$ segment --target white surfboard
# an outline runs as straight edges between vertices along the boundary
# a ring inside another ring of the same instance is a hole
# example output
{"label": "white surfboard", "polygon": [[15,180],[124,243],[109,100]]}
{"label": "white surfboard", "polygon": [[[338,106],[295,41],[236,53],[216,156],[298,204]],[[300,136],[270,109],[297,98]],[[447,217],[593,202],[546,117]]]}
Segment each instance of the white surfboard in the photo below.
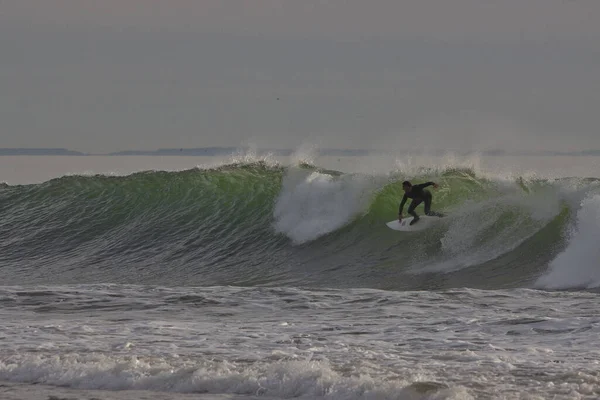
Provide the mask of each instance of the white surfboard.
{"label": "white surfboard", "polygon": [[393,230],[409,232],[414,231],[419,231],[428,228],[438,221],[439,221],[441,217],[421,215],[418,222],[411,226],[410,223],[413,219],[412,217],[403,218],[401,222],[396,219],[385,224]]}

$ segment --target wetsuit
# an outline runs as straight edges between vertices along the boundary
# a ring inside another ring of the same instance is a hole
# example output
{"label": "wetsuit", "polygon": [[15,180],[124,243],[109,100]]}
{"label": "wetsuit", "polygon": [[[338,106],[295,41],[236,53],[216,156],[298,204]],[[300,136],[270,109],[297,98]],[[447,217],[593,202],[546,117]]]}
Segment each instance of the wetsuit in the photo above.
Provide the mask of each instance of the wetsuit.
{"label": "wetsuit", "polygon": [[415,220],[419,218],[414,209],[422,202],[424,202],[425,215],[435,215],[438,213],[432,213],[430,209],[432,200],[432,194],[427,190],[424,189],[429,186],[434,185],[434,182],[428,182],[423,184],[413,185],[411,190],[409,192],[405,193],[399,207],[399,215],[401,215],[404,206],[408,198],[412,198],[412,201],[408,208],[407,212],[415,218]]}

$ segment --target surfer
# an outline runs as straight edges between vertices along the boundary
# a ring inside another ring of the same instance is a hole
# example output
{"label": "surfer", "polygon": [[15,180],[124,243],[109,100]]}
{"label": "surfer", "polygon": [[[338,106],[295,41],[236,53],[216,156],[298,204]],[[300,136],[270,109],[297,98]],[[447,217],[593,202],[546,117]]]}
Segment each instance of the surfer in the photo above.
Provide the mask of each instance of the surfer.
{"label": "surfer", "polygon": [[412,185],[409,181],[405,181],[401,184],[405,193],[399,207],[399,211],[398,220],[401,221],[403,217],[402,210],[408,198],[413,199],[407,211],[407,212],[414,217],[410,224],[412,225],[419,221],[419,216],[416,214],[415,209],[418,205],[424,202],[425,215],[432,216],[442,216],[441,214],[431,211],[432,195],[428,190],[424,189],[429,186],[438,187],[437,183],[431,182],[427,182],[422,184]]}

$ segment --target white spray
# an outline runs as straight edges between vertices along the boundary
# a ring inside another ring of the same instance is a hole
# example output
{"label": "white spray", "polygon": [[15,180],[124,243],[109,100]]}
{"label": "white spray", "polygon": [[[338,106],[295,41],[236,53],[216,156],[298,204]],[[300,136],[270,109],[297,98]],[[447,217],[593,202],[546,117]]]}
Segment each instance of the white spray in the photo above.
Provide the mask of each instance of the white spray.
{"label": "white spray", "polygon": [[567,248],[551,262],[549,272],[539,278],[534,286],[547,289],[560,289],[576,287],[585,288],[600,287],[600,248],[599,244],[600,232],[600,194],[595,194],[583,200],[577,215],[577,224],[571,232]]}
{"label": "white spray", "polygon": [[284,178],[282,188],[276,204],[274,214],[276,231],[285,234],[297,244],[308,242],[342,227],[367,208],[375,185],[373,181],[365,177],[345,175],[337,177],[314,171],[308,171],[296,168],[290,168]]}
{"label": "white spray", "polygon": [[[514,249],[537,232],[546,224],[559,214],[560,208],[559,198],[551,192],[534,195],[507,194],[478,203],[467,202],[453,212],[448,219],[448,228],[441,240],[441,249],[444,255],[443,259],[424,267],[419,265],[416,271],[421,272],[448,272],[483,263],[500,256]],[[506,226],[498,232],[496,226],[510,210],[521,210],[523,217],[510,220]]]}

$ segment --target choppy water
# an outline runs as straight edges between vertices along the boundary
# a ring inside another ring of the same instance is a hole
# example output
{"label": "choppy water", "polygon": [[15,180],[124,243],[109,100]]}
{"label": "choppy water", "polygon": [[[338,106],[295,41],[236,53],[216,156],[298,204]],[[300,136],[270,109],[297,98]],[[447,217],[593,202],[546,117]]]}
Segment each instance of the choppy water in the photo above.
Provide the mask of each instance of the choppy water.
{"label": "choppy water", "polygon": [[[594,176],[548,179],[484,175],[471,168],[421,168],[374,174],[344,173],[307,164],[287,166],[255,161],[173,172],[151,171],[122,176],[70,175],[31,185],[0,186],[0,311],[3,323],[0,329],[0,393],[8,398],[195,398],[327,398],[344,399],[597,398],[600,393],[597,369],[599,337],[596,287],[600,284],[600,185]],[[398,182],[408,178],[416,182],[435,180],[441,186],[434,194],[434,208],[449,215],[429,230],[408,234],[389,230],[384,223],[395,218],[401,193]]]}

